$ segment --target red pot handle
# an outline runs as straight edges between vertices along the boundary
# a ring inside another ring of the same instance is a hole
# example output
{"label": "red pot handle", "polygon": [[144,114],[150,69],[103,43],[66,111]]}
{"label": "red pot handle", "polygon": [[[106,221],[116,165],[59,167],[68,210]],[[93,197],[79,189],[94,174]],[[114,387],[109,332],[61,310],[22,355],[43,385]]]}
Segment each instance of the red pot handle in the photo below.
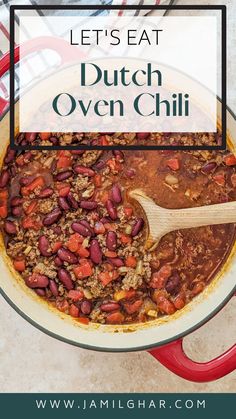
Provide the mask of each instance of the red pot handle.
{"label": "red pot handle", "polygon": [[228,374],[236,369],[236,344],[221,355],[210,361],[203,363],[195,362],[186,355],[183,349],[183,339],[181,339],[150,351],[148,352],[170,370],[179,376],[190,381],[199,382],[209,382],[220,378]]}
{"label": "red pot handle", "polygon": [[[23,44],[24,48],[21,52],[21,58],[26,56],[34,52],[46,49],[51,49],[57,52],[61,57],[61,63],[64,64],[75,60],[82,56],[81,51],[77,48],[71,45],[66,41],[62,39],[54,37],[41,37],[31,40],[27,41]],[[10,52],[6,52],[0,60],[0,78],[9,70],[10,66]],[[1,97],[0,98],[0,116],[7,109],[9,105],[8,101]],[[20,50],[19,46],[16,46],[14,52],[14,62],[17,63],[20,57]]]}

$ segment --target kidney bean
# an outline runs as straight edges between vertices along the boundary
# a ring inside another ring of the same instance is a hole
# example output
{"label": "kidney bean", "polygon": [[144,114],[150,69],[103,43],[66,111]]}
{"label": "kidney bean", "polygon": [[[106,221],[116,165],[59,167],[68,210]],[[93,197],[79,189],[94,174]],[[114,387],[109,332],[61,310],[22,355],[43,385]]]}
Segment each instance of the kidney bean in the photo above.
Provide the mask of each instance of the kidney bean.
{"label": "kidney bean", "polygon": [[19,197],[13,197],[10,202],[10,205],[14,207],[22,204],[23,203],[23,199]]}
{"label": "kidney bean", "polygon": [[121,258],[108,258],[107,261],[112,264],[112,265],[116,267],[120,267],[124,266],[124,263]]}
{"label": "kidney bean", "polygon": [[107,217],[102,217],[100,220],[101,223],[105,224],[110,222],[110,219]]}
{"label": "kidney bean", "polygon": [[90,314],[90,313],[92,309],[92,305],[90,301],[86,300],[85,300],[83,301],[82,302],[80,308],[81,312],[86,315]]}
{"label": "kidney bean", "polygon": [[9,167],[10,175],[11,177],[15,177],[17,173],[17,171],[15,165],[13,165]]}
{"label": "kidney bean", "polygon": [[57,160],[55,159],[54,158],[51,164],[50,169],[51,173],[55,173],[55,172],[57,168]]}
{"label": "kidney bean", "polygon": [[58,204],[61,209],[65,211],[69,210],[70,209],[70,205],[68,203],[67,199],[64,197],[59,197],[58,200]]}
{"label": "kidney bean", "polygon": [[105,312],[110,312],[116,310],[118,310],[120,307],[121,306],[117,303],[105,303],[107,304],[102,304],[100,307],[101,310]]}
{"label": "kidney bean", "polygon": [[25,281],[27,286],[31,288],[44,288],[48,286],[49,280],[47,276],[41,274],[35,273],[34,273],[28,277]]}
{"label": "kidney bean", "polygon": [[114,184],[112,187],[111,194],[112,201],[118,204],[122,202],[122,198],[120,186],[118,184]]}
{"label": "kidney bean", "polygon": [[25,134],[23,133],[19,133],[17,137],[16,138],[16,142],[17,144],[21,144],[25,137]]}
{"label": "kidney bean", "polygon": [[4,228],[7,234],[11,235],[15,235],[17,232],[16,226],[14,222],[7,220],[4,223]]}
{"label": "kidney bean", "polygon": [[85,237],[90,236],[91,236],[91,231],[87,227],[83,225],[79,222],[73,222],[71,225],[72,230],[80,234]]}
{"label": "kidney bean", "polygon": [[132,168],[128,168],[130,169],[127,169],[125,173],[128,178],[133,178],[135,176],[136,172],[136,170]]}
{"label": "kidney bean", "polygon": [[73,209],[78,209],[79,205],[78,203],[71,192],[69,192],[67,196],[67,199],[69,203]]}
{"label": "kidney bean", "polygon": [[151,134],[148,132],[140,132],[142,133],[138,133],[136,134],[138,139],[145,139]]}
{"label": "kidney bean", "polygon": [[68,171],[61,172],[56,175],[56,180],[59,181],[63,181],[71,177],[73,173],[71,170],[66,170]]}
{"label": "kidney bean", "polygon": [[90,201],[82,200],[80,203],[80,207],[84,209],[91,210],[96,209],[98,205],[98,203],[94,201]]}
{"label": "kidney bean", "polygon": [[24,162],[29,161],[31,160],[33,156],[31,152],[32,151],[29,151],[25,152],[23,156],[24,160]]}
{"label": "kidney bean", "polygon": [[99,160],[98,162],[93,165],[93,167],[95,170],[99,170],[105,167],[106,166],[106,162],[103,160]]}
{"label": "kidney bean", "polygon": [[85,150],[73,150],[72,149],[71,154],[76,155],[82,155],[83,154]]}
{"label": "kidney bean", "polygon": [[44,235],[43,235],[39,237],[38,245],[40,252],[43,256],[47,257],[51,256],[51,252],[48,251],[49,246],[49,242],[48,238]]}
{"label": "kidney bean", "polygon": [[94,176],[95,174],[94,170],[93,170],[90,168],[85,166],[79,165],[77,165],[73,167],[74,171],[78,174],[84,175],[90,177]]}
{"label": "kidney bean", "polygon": [[59,220],[59,219],[62,215],[60,208],[56,208],[53,210],[47,215],[43,218],[43,225],[45,226],[49,226],[53,224],[54,223]]}
{"label": "kidney bean", "polygon": [[112,150],[112,154],[117,158],[115,159],[124,160],[124,155],[122,151],[118,150]]}
{"label": "kidney bean", "polygon": [[15,217],[19,217],[21,216],[23,212],[23,208],[20,206],[15,206],[11,209],[12,215],[14,215]]}
{"label": "kidney bean", "polygon": [[106,237],[106,245],[108,249],[112,251],[116,250],[117,244],[117,237],[116,233],[112,231],[108,231]]}
{"label": "kidney bean", "polygon": [[48,187],[49,188],[46,188],[40,191],[39,196],[38,194],[39,198],[47,198],[53,195],[54,191],[53,189]]}
{"label": "kidney bean", "polygon": [[176,272],[174,272],[169,278],[166,283],[165,288],[168,293],[172,295],[178,292],[179,287],[180,283],[180,277],[178,273]]}
{"label": "kidney bean", "polygon": [[55,226],[53,227],[52,228],[53,232],[58,235],[62,234],[62,230],[60,226]]}
{"label": "kidney bean", "polygon": [[113,203],[109,198],[106,202],[106,207],[109,215],[112,220],[116,220],[117,218],[117,211],[113,204]]}
{"label": "kidney bean", "polygon": [[143,218],[138,218],[136,222],[135,223],[132,228],[131,235],[133,237],[139,234],[139,233],[143,227],[144,226],[144,222]]}
{"label": "kidney bean", "polygon": [[84,219],[80,220],[80,223],[84,226],[88,228],[90,230],[91,234],[94,234],[94,232],[92,228],[87,220],[82,220]]}
{"label": "kidney bean", "polygon": [[74,264],[78,262],[78,260],[74,253],[73,253],[69,250],[63,247],[58,250],[57,254],[61,260],[69,263]]}
{"label": "kidney bean", "polygon": [[74,286],[71,277],[70,273],[66,269],[60,268],[58,271],[58,275],[59,279],[63,284],[66,288],[68,290],[70,290],[74,288]]}
{"label": "kidney bean", "polygon": [[4,159],[4,163],[7,164],[11,163],[14,159],[16,155],[17,152],[9,147],[8,146],[7,151]]}
{"label": "kidney bean", "polygon": [[32,142],[36,139],[37,133],[35,133],[27,132],[26,134],[25,132],[25,137],[26,141],[31,143]]}
{"label": "kidney bean", "polygon": [[201,169],[202,172],[207,174],[208,173],[209,173],[216,169],[217,165],[216,162],[209,162],[205,164],[204,164]]}
{"label": "kidney bean", "polygon": [[58,139],[57,137],[53,136],[52,135],[49,139],[49,140],[53,145],[57,145],[59,140]]}
{"label": "kidney bean", "polygon": [[90,250],[90,257],[93,263],[97,264],[101,263],[102,259],[102,252],[99,244],[96,238],[91,241]]}
{"label": "kidney bean", "polygon": [[98,138],[96,138],[91,141],[90,139],[91,143],[91,145],[96,145],[94,146],[102,144],[101,143],[100,138],[102,137]]}
{"label": "kidney bean", "polygon": [[24,139],[20,142],[20,145],[24,146],[27,145],[27,141],[28,140]]}
{"label": "kidney bean", "polygon": [[217,134],[216,141],[217,139],[217,145],[222,145],[222,136],[223,135]]}
{"label": "kidney bean", "polygon": [[55,265],[59,267],[63,265],[63,262],[57,255],[54,260]]}
{"label": "kidney bean", "polygon": [[37,288],[39,289],[35,289],[36,294],[40,296],[40,297],[44,297],[46,294],[45,290],[42,288]]}
{"label": "kidney bean", "polygon": [[10,174],[8,170],[6,169],[2,171],[0,175],[0,188],[2,188],[6,187],[9,182],[10,178]]}
{"label": "kidney bean", "polygon": [[25,176],[20,178],[19,181],[19,182],[21,186],[26,186],[30,184],[35,178],[35,176],[33,175],[29,176]]}
{"label": "kidney bean", "polygon": [[58,288],[58,287],[55,281],[51,279],[49,281],[49,288],[53,295],[56,297],[59,295]]}

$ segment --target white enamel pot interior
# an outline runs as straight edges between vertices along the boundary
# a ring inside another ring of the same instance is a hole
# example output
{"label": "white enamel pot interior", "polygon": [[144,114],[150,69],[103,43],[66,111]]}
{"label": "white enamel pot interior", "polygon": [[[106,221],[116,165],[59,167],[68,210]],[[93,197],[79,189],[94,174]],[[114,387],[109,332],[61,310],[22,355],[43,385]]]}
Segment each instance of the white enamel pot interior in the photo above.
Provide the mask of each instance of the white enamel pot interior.
{"label": "white enamel pot interior", "polygon": [[[62,313],[51,307],[26,286],[21,278],[14,270],[10,260],[7,256],[1,239],[0,264],[0,285],[2,295],[19,314],[42,331],[62,341],[85,348],[104,351],[132,351],[161,346],[189,333],[207,321],[223,307],[235,291],[236,278],[235,245],[224,266],[206,289],[188,305],[174,315],[155,320],[145,324],[123,325],[119,326],[101,325],[92,324],[84,326],[71,317]],[[9,112],[7,112],[0,122],[0,154],[2,162],[9,140]],[[227,123],[228,135],[234,148],[236,145],[236,123],[235,116],[228,109],[227,114]],[[220,116],[221,104],[218,100],[218,112]]]}

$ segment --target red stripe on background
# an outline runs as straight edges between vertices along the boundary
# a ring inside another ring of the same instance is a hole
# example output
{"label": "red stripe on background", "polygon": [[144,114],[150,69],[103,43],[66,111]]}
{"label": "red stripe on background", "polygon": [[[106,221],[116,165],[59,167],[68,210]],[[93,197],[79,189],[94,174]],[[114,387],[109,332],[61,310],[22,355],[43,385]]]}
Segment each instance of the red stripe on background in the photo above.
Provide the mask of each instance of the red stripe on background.
{"label": "red stripe on background", "polygon": [[[124,14],[124,10],[119,10],[118,15],[118,16],[122,16]],[[161,0],[156,0],[153,2],[157,5],[159,5]],[[127,0],[122,0],[122,5],[126,5],[127,4]]]}
{"label": "red stripe on background", "polygon": [[[121,10],[118,12],[118,16],[122,16],[124,12],[125,11]],[[127,0],[122,0],[122,6],[127,4]]]}
{"label": "red stripe on background", "polygon": [[8,31],[4,25],[0,22],[0,29],[6,37],[9,41],[10,39],[10,35]]}

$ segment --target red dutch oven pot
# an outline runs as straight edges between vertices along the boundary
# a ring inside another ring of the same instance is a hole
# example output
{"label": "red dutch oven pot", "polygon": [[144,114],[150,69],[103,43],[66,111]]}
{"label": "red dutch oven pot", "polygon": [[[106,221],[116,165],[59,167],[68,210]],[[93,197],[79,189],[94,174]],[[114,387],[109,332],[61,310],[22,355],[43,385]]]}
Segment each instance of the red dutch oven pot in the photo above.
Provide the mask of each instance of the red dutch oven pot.
{"label": "red dutch oven pot", "polygon": [[[1,279],[0,280],[1,292],[4,297],[15,309],[19,313],[31,323],[46,333],[60,340],[78,346],[89,349],[113,352],[122,351],[126,352],[146,349],[155,358],[170,370],[184,379],[197,382],[206,382],[218,379],[235,370],[236,366],[236,344],[218,357],[206,363],[198,363],[188,358],[183,349],[183,337],[206,322],[223,307],[235,291],[236,263],[233,263],[233,254],[227,272],[222,272],[223,280],[219,278],[212,290],[196,302],[197,298],[190,304],[191,308],[180,316],[161,323],[150,322],[152,325],[134,325],[132,333],[124,333],[125,329],[130,331],[133,325],[115,326],[94,325],[87,327],[82,325],[80,326],[67,316],[62,319],[63,315],[53,312],[46,304],[42,303],[39,311],[39,297],[35,296],[21,281],[15,281],[13,272],[3,249],[0,256]],[[68,44],[60,39],[48,37],[42,37],[24,44],[24,54],[27,55],[46,48],[54,50],[60,55],[62,64],[73,64],[78,56],[78,49],[68,48]],[[1,117],[0,128],[2,134],[0,154],[3,156],[9,141],[9,102],[0,97],[0,113]],[[227,113],[229,130],[231,137],[236,139],[236,119],[234,114],[228,109]],[[0,78],[9,70],[10,60],[9,52],[0,59]],[[19,62],[19,47],[15,47],[15,63]],[[6,141],[3,148],[2,141]]]}

